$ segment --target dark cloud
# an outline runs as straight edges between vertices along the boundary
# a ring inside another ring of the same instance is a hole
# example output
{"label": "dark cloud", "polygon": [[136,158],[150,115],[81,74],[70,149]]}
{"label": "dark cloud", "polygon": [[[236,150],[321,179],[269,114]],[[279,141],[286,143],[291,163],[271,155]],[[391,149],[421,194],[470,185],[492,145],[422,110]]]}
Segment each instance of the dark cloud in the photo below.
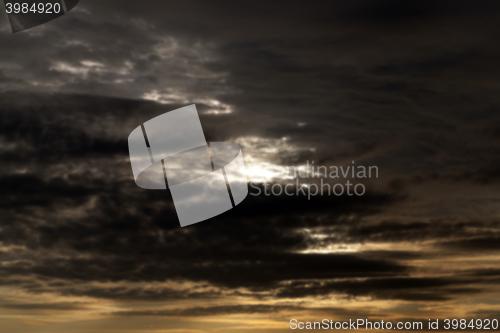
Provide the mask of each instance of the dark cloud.
{"label": "dark cloud", "polygon": [[499,246],[498,242],[500,238],[496,233],[492,235],[483,237],[471,238],[464,239],[447,242],[442,245],[454,248],[465,249],[469,251],[493,251],[495,252],[499,250]]}
{"label": "dark cloud", "polygon": [[20,310],[54,310],[58,311],[62,310],[65,311],[80,310],[86,308],[85,303],[13,303],[9,304],[5,304],[0,306],[5,309]]}
{"label": "dark cloud", "polygon": [[[498,207],[500,96],[498,92],[498,3],[490,1],[364,1],[303,3],[299,2],[182,2],[86,1],[56,21],[15,35],[6,29],[0,30],[0,259],[0,285],[39,297],[88,297],[130,306],[113,312],[120,317],[170,317],[307,312],[307,303],[340,299],[359,312],[331,308],[341,315],[373,314],[356,301],[395,303],[385,314],[416,304],[415,311],[422,315],[421,305],[452,302],[497,296],[498,264],[491,259],[499,244]],[[162,113],[193,103],[197,105],[207,140],[239,142],[249,168],[266,164],[288,166],[313,161],[318,165],[378,165],[381,176],[366,181],[367,193],[361,197],[251,196],[230,212],[187,228],[180,228],[169,191],[140,190],[133,182],[127,147],[127,135],[140,124]],[[87,304],[62,301],[40,302],[1,303],[4,311],[85,310]],[[160,307],[166,301],[183,305],[169,310],[131,306],[151,302]],[[198,302],[225,302],[208,306]],[[489,269],[476,269],[479,261]]]}
{"label": "dark cloud", "polygon": [[[464,245],[477,239],[489,239],[493,242],[498,235],[498,221],[495,219],[471,220],[465,220],[453,217],[454,218],[439,218],[428,221],[416,221],[404,222],[392,220],[393,221],[381,221],[375,224],[359,224],[355,226],[343,226],[335,227],[326,231],[330,233],[341,233],[345,241],[354,242],[366,241],[381,242],[418,241],[434,241],[438,244],[451,244],[455,243]],[[333,241],[336,239],[323,239],[324,242]],[[450,234],[450,228],[454,230]]]}
{"label": "dark cloud", "polygon": [[115,312],[114,315],[119,316],[158,316],[162,317],[205,316],[244,314],[256,314],[275,313],[291,311],[298,312],[319,314],[320,313],[334,313],[337,315],[348,316],[354,314],[368,316],[369,312],[352,311],[341,308],[326,308],[316,307],[310,308],[291,305],[278,305],[256,304],[249,305],[233,305],[221,306],[199,307],[194,307],[182,309],[166,310],[160,310],[156,311],[148,310],[127,311]]}
{"label": "dark cloud", "polygon": [[257,305],[240,305],[224,306],[202,307],[198,307],[192,308],[171,310],[149,311],[126,311],[113,313],[114,315],[121,316],[210,316],[219,315],[242,314],[274,313],[286,310],[295,310],[299,309],[298,307],[288,306],[274,306],[262,304]]}
{"label": "dark cloud", "polygon": [[481,292],[479,288],[463,287],[472,282],[467,280],[450,278],[436,278],[432,277],[416,278],[401,277],[397,278],[368,279],[360,281],[346,281],[315,283],[294,283],[279,291],[277,296],[289,298],[310,296],[327,297],[332,293],[343,294],[353,297],[368,296],[375,298],[390,299],[397,299],[409,301],[442,301],[450,299],[464,293],[471,294]]}
{"label": "dark cloud", "polygon": [[[222,296],[221,292],[211,291],[190,291],[167,288],[154,289],[150,290],[142,288],[112,287],[114,288],[97,288],[63,288],[51,289],[65,296],[82,296],[91,297],[99,299],[109,299],[117,301],[156,301],[175,300],[210,299],[215,299]],[[49,291],[46,289],[38,289],[30,289],[30,291],[36,293]]]}

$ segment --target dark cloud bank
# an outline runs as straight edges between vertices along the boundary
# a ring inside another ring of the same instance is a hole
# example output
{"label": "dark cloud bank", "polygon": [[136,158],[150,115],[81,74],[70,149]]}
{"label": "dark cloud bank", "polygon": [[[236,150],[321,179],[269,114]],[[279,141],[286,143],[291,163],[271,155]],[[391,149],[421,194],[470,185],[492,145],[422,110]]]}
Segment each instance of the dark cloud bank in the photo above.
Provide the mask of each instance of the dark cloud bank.
{"label": "dark cloud bank", "polygon": [[[115,312],[121,316],[207,316],[213,314],[268,313],[301,309],[294,299],[340,297],[429,303],[453,301],[489,291],[500,279],[498,264],[486,260],[489,269],[465,266],[442,271],[432,261],[487,255],[499,249],[498,211],[500,126],[498,83],[498,3],[494,1],[352,1],[340,3],[250,2],[145,3],[130,1],[82,1],[74,11],[33,33],[0,34],[0,235],[1,249],[0,283],[38,295],[47,292],[68,296],[86,296],[120,302],[213,299],[239,295],[254,300],[291,300],[287,305],[249,305]],[[229,141],[253,136],[265,143],[285,137],[295,149],[265,156],[270,163],[299,164],[312,159],[323,165],[349,163],[354,160],[381,168],[381,178],[361,197],[252,197],[230,212],[188,228],[180,229],[169,191],[147,191],[135,187],[128,158],[127,136],[137,125],[157,115],[195,101],[208,141]],[[79,310],[84,303],[6,304],[5,309]],[[197,289],[143,288],[132,284],[169,281],[199,283]],[[369,244],[383,246],[351,252],[307,250]],[[215,115],[208,111],[220,109],[229,104],[232,113]],[[97,286],[93,283],[123,283],[119,286]],[[421,261],[429,262],[429,269],[422,269]],[[154,90],[161,97],[149,98]]]}

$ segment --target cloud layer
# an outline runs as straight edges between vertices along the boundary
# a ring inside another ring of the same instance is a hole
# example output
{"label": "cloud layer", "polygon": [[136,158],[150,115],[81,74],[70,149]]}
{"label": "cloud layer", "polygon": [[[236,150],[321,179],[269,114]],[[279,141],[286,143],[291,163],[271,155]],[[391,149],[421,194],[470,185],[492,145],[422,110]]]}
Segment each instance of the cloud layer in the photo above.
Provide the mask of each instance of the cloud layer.
{"label": "cloud layer", "polygon": [[[497,58],[498,4],[488,1],[377,1],[322,2],[314,5],[288,1],[263,4],[252,2],[182,2],[88,1],[53,22],[18,34],[11,34],[6,18],[0,22],[0,228],[0,322],[11,332],[78,332],[97,323],[103,332],[126,328],[129,332],[285,330],[293,317],[380,318],[389,320],[455,317],[478,318],[497,315],[500,271],[497,261],[500,235],[498,210],[500,125]],[[250,196],[231,212],[181,230],[169,191],[146,191],[135,186],[128,157],[127,136],[138,124],[167,111],[192,103],[197,105],[207,141],[231,141],[240,144],[253,182],[284,182],[261,171],[266,167],[301,166],[312,160],[318,165],[377,165],[380,176],[367,182],[367,194],[361,197]]]}

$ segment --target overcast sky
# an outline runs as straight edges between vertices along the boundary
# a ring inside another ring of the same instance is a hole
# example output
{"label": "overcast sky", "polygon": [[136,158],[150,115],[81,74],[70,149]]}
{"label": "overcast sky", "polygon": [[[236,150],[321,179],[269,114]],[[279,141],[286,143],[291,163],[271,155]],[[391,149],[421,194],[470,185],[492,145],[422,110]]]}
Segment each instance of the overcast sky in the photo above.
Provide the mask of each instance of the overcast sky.
{"label": "overcast sky", "polygon": [[[5,13],[0,16],[0,327],[7,332],[255,332],[288,332],[290,320],[340,319],[415,320],[434,318],[498,318],[500,314],[500,196],[500,65],[500,3],[496,1],[306,1],[82,1],[70,13],[39,27],[13,34]],[[324,166],[377,165],[380,177],[366,181],[367,193],[360,197],[250,196],[232,211],[189,227],[181,229],[169,191],[148,191],[135,186],[128,154],[127,136],[138,125],[162,113],[196,103],[207,140],[235,142],[241,146],[251,181],[281,182],[264,171],[283,166],[301,166],[311,161]]]}

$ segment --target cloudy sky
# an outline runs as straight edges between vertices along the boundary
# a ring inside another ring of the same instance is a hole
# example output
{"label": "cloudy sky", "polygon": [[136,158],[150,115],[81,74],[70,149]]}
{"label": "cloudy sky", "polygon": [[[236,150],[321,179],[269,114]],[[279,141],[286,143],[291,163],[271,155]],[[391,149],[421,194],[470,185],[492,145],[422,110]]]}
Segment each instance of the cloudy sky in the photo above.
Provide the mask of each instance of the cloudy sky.
{"label": "cloudy sky", "polygon": [[[291,317],[304,321],[320,319],[425,320],[432,318],[500,318],[500,65],[500,3],[496,1],[431,1],[361,0],[312,2],[292,1],[112,1],[82,0],[74,10],[52,22],[13,35],[6,13],[0,16],[0,327],[7,332],[131,332],[288,332]],[[148,191],[135,186],[128,154],[127,135],[138,125],[162,113],[196,103],[207,140],[235,142],[241,145],[250,180],[256,184],[285,182],[272,176],[280,166],[302,166],[310,161],[323,166],[374,165],[379,167],[379,178],[364,181],[367,190],[364,196],[250,196],[232,211],[193,226],[181,229],[169,191]]]}

